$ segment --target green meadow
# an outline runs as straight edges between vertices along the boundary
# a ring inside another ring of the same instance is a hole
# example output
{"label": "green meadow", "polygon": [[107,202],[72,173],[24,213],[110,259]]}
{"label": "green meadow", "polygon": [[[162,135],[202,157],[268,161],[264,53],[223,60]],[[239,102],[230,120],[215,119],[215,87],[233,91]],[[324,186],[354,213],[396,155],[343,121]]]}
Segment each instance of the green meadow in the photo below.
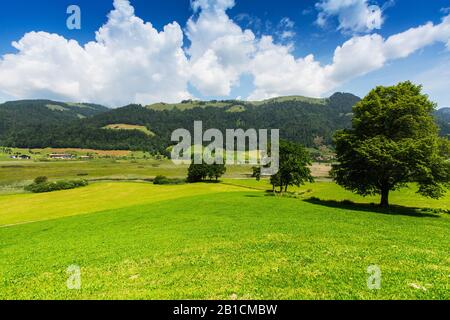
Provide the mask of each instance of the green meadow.
{"label": "green meadow", "polygon": [[[358,197],[329,182],[321,182],[296,189],[288,196],[275,196],[265,191],[271,188],[266,181],[225,178],[222,183],[165,186],[157,186],[143,182],[97,182],[84,188],[43,194],[0,195],[0,299],[445,299],[450,299],[450,258],[449,254],[450,216],[442,211],[425,209],[450,209],[450,197],[436,201],[430,201],[415,194],[414,186],[392,195],[393,207],[388,211],[380,211],[370,204],[378,199]],[[81,290],[69,290],[66,285],[68,277],[67,268],[72,265],[81,267]],[[370,290],[367,285],[369,274],[367,270],[373,264],[381,269],[381,289]]]}
{"label": "green meadow", "polygon": [[[10,160],[2,161],[0,153],[0,194],[11,193],[19,193],[23,191],[23,186],[32,182],[34,178],[41,176],[45,176],[52,180],[75,179],[85,179],[89,181],[107,180],[114,181],[139,181],[151,179],[158,175],[162,175],[174,178],[185,178],[188,166],[182,165],[176,166],[169,160],[144,159],[141,157],[132,158],[131,156],[120,158],[113,157],[109,158],[102,158],[85,161],[76,160],[74,161],[49,161],[37,160],[14,161]],[[251,166],[228,166],[226,178],[244,178],[248,177],[251,170]]]}

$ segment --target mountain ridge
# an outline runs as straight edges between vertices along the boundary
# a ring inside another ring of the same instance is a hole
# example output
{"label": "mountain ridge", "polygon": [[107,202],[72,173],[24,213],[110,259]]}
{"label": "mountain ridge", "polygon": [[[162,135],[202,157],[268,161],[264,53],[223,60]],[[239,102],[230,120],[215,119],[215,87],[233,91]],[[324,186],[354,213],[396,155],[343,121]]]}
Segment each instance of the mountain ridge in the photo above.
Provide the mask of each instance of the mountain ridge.
{"label": "mountain ridge", "polygon": [[[163,153],[174,143],[170,141],[171,133],[178,128],[184,128],[193,131],[193,122],[202,119],[205,128],[215,128],[222,130],[235,128],[250,129],[281,129],[281,137],[310,147],[314,146],[317,137],[327,145],[331,145],[334,131],[351,126],[352,108],[361,98],[349,93],[337,92],[328,98],[320,99],[297,96],[279,97],[257,102],[236,100],[204,101],[187,100],[177,104],[161,104],[159,108],[132,104],[115,109],[111,109],[97,104],[65,103],[49,100],[20,100],[0,104],[0,146],[11,147],[40,148],[49,147],[72,148],[138,150]],[[444,135],[450,134],[450,110],[442,109],[436,111],[437,122],[442,129]],[[105,130],[112,126],[120,129],[116,130]],[[153,134],[146,134],[146,129]],[[121,130],[127,125],[127,130]]]}

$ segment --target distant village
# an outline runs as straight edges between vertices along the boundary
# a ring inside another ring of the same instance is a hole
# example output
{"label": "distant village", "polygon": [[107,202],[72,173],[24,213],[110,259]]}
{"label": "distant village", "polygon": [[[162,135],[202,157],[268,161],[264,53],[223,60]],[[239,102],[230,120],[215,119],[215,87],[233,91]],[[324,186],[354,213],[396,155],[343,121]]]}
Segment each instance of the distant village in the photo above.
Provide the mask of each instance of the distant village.
{"label": "distant village", "polygon": [[[87,155],[77,156],[72,154],[62,153],[50,153],[52,154],[48,154],[47,158],[53,160],[73,160],[77,159],[82,160],[88,160],[94,158],[91,156]],[[30,160],[32,156],[25,154],[18,154],[18,153],[10,156],[11,159],[22,160]]]}

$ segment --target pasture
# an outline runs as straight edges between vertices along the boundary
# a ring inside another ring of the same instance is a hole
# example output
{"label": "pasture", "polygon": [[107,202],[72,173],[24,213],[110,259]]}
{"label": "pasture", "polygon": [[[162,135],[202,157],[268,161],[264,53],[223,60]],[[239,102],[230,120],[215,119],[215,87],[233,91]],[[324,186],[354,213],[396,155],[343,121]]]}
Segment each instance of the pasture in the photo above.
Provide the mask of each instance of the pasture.
{"label": "pasture", "polygon": [[[83,161],[78,160],[72,161],[67,160],[55,161],[0,161],[0,195],[3,189],[8,189],[16,185],[18,190],[25,184],[29,183],[38,176],[46,176],[50,179],[74,179],[81,178],[92,181],[99,180],[146,180],[154,178],[158,175],[162,175],[174,178],[182,178],[186,177],[188,165],[182,165],[176,166],[169,160],[117,158],[102,158]],[[251,171],[251,166],[228,166],[226,178],[244,178],[248,177]]]}
{"label": "pasture", "polygon": [[[298,190],[299,198],[273,196],[263,191],[268,183],[230,179],[221,184],[202,184],[171,186],[156,186],[146,183],[98,183],[85,188],[44,194],[0,195],[0,280],[0,299],[287,299],[450,299],[448,241],[450,234],[450,220],[448,214],[432,214],[396,209],[390,213],[371,212],[364,207],[343,207],[307,201],[306,192],[338,199],[346,193],[334,184],[325,182],[306,186]],[[67,290],[67,268],[70,264],[80,266],[82,277],[82,290]],[[368,265],[378,265],[382,272],[382,289],[374,290],[367,289]],[[406,206],[415,200],[415,195],[406,193],[397,197],[397,204]],[[447,198],[439,203],[447,208],[450,202]]]}
{"label": "pasture", "polygon": [[[450,260],[448,254],[450,229],[450,194],[440,200],[432,200],[418,196],[414,185],[390,195],[394,206],[388,211],[381,211],[370,203],[378,203],[378,197],[361,197],[344,190],[328,180],[329,164],[315,164],[312,168],[318,182],[290,189],[291,193],[282,197],[266,192],[272,188],[267,180],[257,181],[249,178],[250,166],[230,166],[221,183],[209,183],[156,186],[148,181],[156,176],[185,177],[187,166],[174,166],[171,161],[146,158],[144,154],[130,153],[125,155],[104,155],[85,161],[4,160],[0,164],[0,299],[449,299]],[[28,194],[21,188],[38,176],[47,176],[50,180],[69,179],[88,179],[91,183],[85,188],[40,194]],[[66,285],[67,269],[71,264],[81,267],[82,290],[69,290]],[[381,290],[369,290],[367,267],[378,265],[382,273]],[[35,150],[42,154],[52,150]]]}
{"label": "pasture", "polygon": [[140,131],[151,137],[155,136],[155,133],[154,133],[146,127],[144,126],[135,125],[123,124],[112,124],[105,126],[104,129],[115,130],[135,130]]}
{"label": "pasture", "polygon": [[[20,160],[2,159],[0,153],[0,194],[22,193],[24,185],[31,183],[33,179],[39,176],[46,176],[50,179],[61,180],[85,179],[89,181],[107,180],[112,181],[145,181],[161,175],[173,178],[186,178],[188,165],[174,165],[172,161],[164,159],[143,158],[146,154],[136,152],[122,151],[104,151],[76,149],[42,149],[33,151],[43,154],[54,152],[76,152],[82,154],[99,152],[100,157],[89,160],[66,160],[56,161]],[[252,171],[249,165],[227,166],[226,179],[248,179]],[[320,179],[327,179],[330,167],[326,164],[315,164],[312,168],[313,174]],[[19,153],[19,148],[14,151]]]}

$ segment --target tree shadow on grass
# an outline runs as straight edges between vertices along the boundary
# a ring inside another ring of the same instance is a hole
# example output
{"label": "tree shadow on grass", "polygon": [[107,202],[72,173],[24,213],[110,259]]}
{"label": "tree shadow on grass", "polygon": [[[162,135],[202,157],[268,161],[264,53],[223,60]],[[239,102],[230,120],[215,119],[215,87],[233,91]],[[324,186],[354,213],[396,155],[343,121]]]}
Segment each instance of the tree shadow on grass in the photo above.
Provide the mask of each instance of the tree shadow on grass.
{"label": "tree shadow on grass", "polygon": [[328,200],[324,200],[314,197],[304,200],[304,201],[309,203],[333,208],[347,209],[356,211],[360,211],[384,214],[389,215],[400,215],[413,217],[426,218],[440,218],[445,211],[443,210],[422,208],[408,207],[396,205],[392,205],[388,208],[383,208],[375,204],[354,203],[354,202],[347,200],[342,201]]}

